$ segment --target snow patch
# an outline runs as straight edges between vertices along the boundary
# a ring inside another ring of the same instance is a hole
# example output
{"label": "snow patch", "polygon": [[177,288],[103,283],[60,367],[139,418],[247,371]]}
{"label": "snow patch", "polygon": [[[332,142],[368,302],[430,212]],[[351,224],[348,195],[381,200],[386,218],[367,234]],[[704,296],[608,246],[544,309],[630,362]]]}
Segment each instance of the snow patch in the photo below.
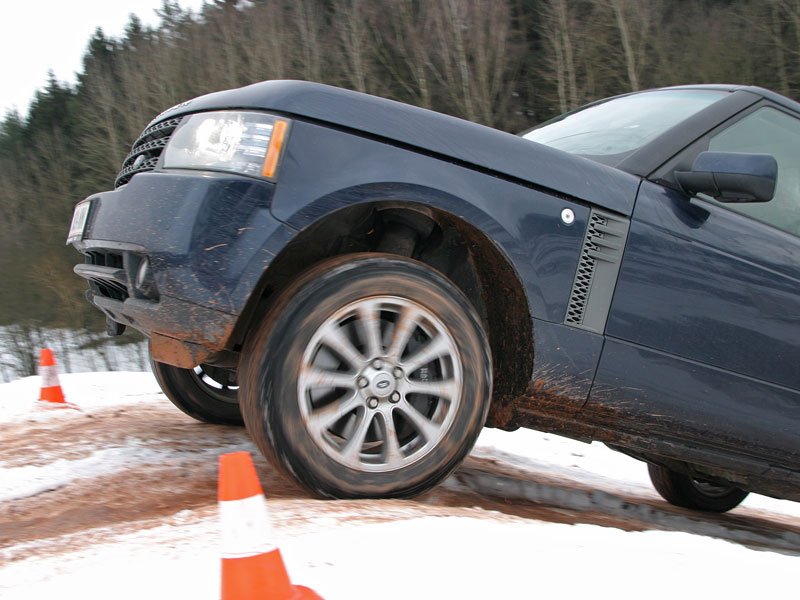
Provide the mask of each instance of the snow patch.
{"label": "snow patch", "polygon": [[161,391],[152,373],[146,372],[99,372],[97,373],[73,373],[59,375],[59,380],[67,401],[77,407],[79,411],[49,407],[47,403],[39,401],[41,377],[37,376],[22,378],[9,383],[0,384],[0,423],[43,422],[53,419],[73,418],[80,415],[80,411],[87,412],[144,403],[156,404],[164,406],[169,402]]}
{"label": "snow patch", "polygon": [[[469,517],[429,517],[379,524],[332,527],[328,530],[280,536],[277,540],[293,583],[309,586],[327,600],[435,598],[512,598],[557,597],[671,598],[706,594],[739,598],[773,596],[795,587],[796,557],[754,551],[737,545],[684,533],[655,532],[627,533],[616,529],[585,525],[574,526],[534,522],[509,523]],[[219,598],[220,578],[219,530],[216,519],[208,518],[186,525],[167,525],[120,537],[116,542],[57,557],[32,558],[12,563],[0,571],[0,590],[9,590],[14,597],[34,600],[57,597],[139,599],[143,597],[208,599]]]}

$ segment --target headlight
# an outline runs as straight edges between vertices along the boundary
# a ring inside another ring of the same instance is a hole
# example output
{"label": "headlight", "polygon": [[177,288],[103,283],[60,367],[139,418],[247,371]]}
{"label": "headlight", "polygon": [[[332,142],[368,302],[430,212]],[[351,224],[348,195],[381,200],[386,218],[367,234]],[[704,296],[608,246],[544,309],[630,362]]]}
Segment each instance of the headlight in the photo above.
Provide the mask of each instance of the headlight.
{"label": "headlight", "polygon": [[279,159],[288,128],[288,121],[268,114],[253,112],[220,111],[196,114],[186,117],[171,138],[165,150],[163,166],[167,168],[197,169],[230,171],[247,175],[275,178]]}

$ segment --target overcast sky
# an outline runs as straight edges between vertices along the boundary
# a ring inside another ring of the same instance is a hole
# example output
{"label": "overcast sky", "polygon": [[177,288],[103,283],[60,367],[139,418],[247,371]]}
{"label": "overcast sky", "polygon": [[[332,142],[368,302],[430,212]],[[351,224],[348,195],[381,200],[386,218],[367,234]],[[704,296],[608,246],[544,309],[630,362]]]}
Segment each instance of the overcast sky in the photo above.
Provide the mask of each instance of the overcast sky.
{"label": "overcast sky", "polygon": [[[0,54],[2,58],[0,94],[0,118],[15,107],[24,115],[36,90],[45,87],[49,70],[53,71],[59,81],[75,82],[75,73],[82,69],[82,57],[92,34],[97,27],[101,27],[107,35],[116,37],[122,34],[131,12],[137,14],[144,23],[154,25],[159,21],[154,9],[161,7],[162,0],[25,0],[21,1],[2,0],[0,7]],[[202,0],[178,0],[179,6],[197,11],[202,4]]]}

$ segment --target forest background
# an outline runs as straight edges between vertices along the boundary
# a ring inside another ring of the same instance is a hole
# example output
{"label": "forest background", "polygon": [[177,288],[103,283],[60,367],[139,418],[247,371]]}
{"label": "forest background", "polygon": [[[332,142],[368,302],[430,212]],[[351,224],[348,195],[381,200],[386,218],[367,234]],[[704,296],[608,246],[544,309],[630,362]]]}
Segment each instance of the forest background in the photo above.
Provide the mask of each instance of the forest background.
{"label": "forest background", "polygon": [[216,0],[193,14],[166,0],[159,12],[161,24],[151,29],[132,16],[121,39],[109,38],[99,29],[88,42],[82,69],[74,86],[51,79],[35,97],[27,114],[8,113],[0,124],[0,325],[0,364],[20,375],[34,373],[36,348],[52,330],[99,332],[84,344],[102,343],[103,317],[83,299],[84,282],[71,272],[80,255],[63,244],[74,204],[93,192],[110,189],[131,144],[149,120],[167,107],[200,94],[269,79],[302,79],[326,83],[399,100],[515,133],[592,100],[634,90],[678,84],[720,82],[762,85],[794,98],[800,93],[800,0]]}

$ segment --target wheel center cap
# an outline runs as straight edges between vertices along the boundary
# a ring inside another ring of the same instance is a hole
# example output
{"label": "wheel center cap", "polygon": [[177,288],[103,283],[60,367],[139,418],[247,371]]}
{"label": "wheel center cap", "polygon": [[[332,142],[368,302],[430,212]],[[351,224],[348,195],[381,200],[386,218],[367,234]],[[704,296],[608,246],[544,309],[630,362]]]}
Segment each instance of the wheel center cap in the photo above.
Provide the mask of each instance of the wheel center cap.
{"label": "wheel center cap", "polygon": [[382,397],[388,396],[395,391],[396,385],[394,377],[390,374],[385,372],[379,372],[373,376],[370,386],[372,395]]}

